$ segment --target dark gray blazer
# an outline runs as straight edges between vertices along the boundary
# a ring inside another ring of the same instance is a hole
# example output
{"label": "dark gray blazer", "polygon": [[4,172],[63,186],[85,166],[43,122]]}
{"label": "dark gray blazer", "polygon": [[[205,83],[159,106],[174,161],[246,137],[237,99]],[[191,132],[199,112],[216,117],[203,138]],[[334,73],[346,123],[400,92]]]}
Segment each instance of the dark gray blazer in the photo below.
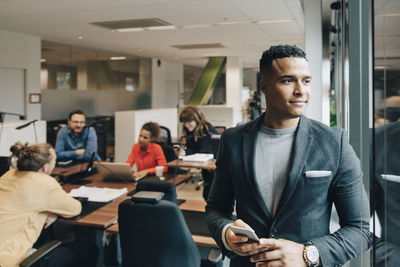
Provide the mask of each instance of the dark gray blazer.
{"label": "dark gray blazer", "polygon": [[[323,266],[339,266],[369,248],[371,241],[371,235],[369,231],[369,204],[362,181],[362,175],[359,161],[348,141],[343,130],[331,128],[302,116],[297,130],[292,155],[292,166],[289,177],[274,218],[270,214],[263,200],[262,195],[254,177],[254,156],[257,133],[265,116],[259,118],[242,126],[225,130],[221,138],[216,165],[217,166],[213,185],[208,200],[206,209],[208,225],[210,232],[225,254],[232,258],[231,266],[255,266],[249,262],[249,257],[240,257],[225,249],[221,238],[222,228],[233,220],[232,213],[235,201],[237,216],[252,227],[259,237],[270,238],[281,238],[300,243],[311,241],[318,247]],[[334,203],[339,215],[341,228],[332,235],[329,231],[329,223],[331,215],[332,203]],[[311,175],[306,171],[330,171],[328,175],[318,177],[316,172]]]}

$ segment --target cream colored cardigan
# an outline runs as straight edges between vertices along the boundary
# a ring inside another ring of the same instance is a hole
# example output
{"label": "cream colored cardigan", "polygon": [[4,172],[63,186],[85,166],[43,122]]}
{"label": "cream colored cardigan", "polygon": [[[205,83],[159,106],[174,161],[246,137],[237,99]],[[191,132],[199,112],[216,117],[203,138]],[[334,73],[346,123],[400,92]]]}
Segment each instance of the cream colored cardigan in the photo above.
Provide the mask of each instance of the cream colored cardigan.
{"label": "cream colored cardigan", "polygon": [[10,267],[17,266],[27,255],[28,251],[37,240],[44,226],[48,213],[53,213],[65,217],[71,217],[79,214],[81,210],[81,203],[69,196],[61,187],[54,178],[48,175],[36,172],[30,172],[14,170],[10,170],[0,178],[0,267]]}

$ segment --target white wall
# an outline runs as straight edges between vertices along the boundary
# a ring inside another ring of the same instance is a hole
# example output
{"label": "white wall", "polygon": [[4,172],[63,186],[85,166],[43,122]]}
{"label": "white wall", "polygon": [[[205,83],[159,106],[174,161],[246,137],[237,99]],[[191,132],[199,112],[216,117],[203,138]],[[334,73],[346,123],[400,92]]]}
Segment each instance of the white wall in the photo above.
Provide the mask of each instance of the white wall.
{"label": "white wall", "polygon": [[214,126],[224,126],[227,128],[236,127],[237,123],[242,121],[242,117],[241,108],[239,107],[232,107],[216,105],[206,105],[202,106],[197,106],[204,114],[208,122],[209,122]]}
{"label": "white wall", "polygon": [[28,142],[29,144],[38,143],[42,143],[46,142],[46,121],[38,121],[33,124],[33,123],[26,127],[19,130],[15,129],[17,127],[25,124],[29,122],[28,120],[21,120],[19,121],[6,122],[0,127],[2,127],[0,139],[1,139],[0,146],[0,157],[8,157],[11,155],[10,148],[12,145],[19,141],[19,142],[24,143]]}
{"label": "white wall", "polygon": [[131,111],[115,112],[115,162],[125,162],[131,150],[133,144],[137,142],[141,127],[145,123],[151,121],[155,122],[170,129],[172,138],[178,136],[178,112],[176,108],[170,108],[166,109],[155,109]]}
{"label": "white wall", "polygon": [[152,108],[176,108],[179,102],[179,106],[183,106],[183,95],[184,91],[183,87],[184,79],[184,75],[183,64],[170,62],[164,60],[158,59],[152,59],[151,75],[152,97]]}
{"label": "white wall", "polygon": [[40,37],[23,34],[0,30],[0,67],[12,69],[25,69],[25,82],[26,86],[25,95],[25,107],[26,115],[28,120],[37,119],[41,119],[41,104],[29,104],[29,93],[41,93],[40,86],[40,71],[41,41]]}

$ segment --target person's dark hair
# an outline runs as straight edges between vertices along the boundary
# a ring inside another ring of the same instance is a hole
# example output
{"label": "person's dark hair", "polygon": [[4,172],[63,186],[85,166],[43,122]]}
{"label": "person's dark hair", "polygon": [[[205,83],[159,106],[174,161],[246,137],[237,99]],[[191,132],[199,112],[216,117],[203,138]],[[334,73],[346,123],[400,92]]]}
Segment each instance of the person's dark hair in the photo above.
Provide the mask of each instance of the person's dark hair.
{"label": "person's dark hair", "polygon": [[33,171],[37,172],[41,168],[47,163],[48,163],[52,160],[50,151],[53,147],[47,143],[42,143],[30,145],[27,143],[23,145],[19,142],[18,142],[11,146],[10,150],[12,154],[9,159],[10,165],[13,157],[16,161],[16,166],[19,171]]}
{"label": "person's dark hair", "polygon": [[71,112],[70,113],[68,119],[69,120],[71,120],[72,116],[76,114],[80,115],[84,115],[86,117],[85,113],[81,110],[75,110]]}
{"label": "person's dark hair", "polygon": [[307,60],[305,52],[296,46],[294,45],[275,45],[277,46],[272,46],[267,50],[264,51],[260,60],[260,73],[263,75],[268,72],[272,71],[272,61],[275,59],[290,57],[294,57],[303,58]]}
{"label": "person's dark hair", "polygon": [[[208,129],[205,116],[202,111],[195,106],[191,105],[189,105],[184,108],[181,112],[179,118],[181,123],[186,122],[195,121],[196,123],[197,124],[193,134],[195,141],[201,136],[205,136],[208,130]],[[189,133],[188,131],[184,126],[183,128],[183,133],[186,137]]]}
{"label": "person's dark hair", "polygon": [[145,130],[150,132],[151,134],[152,139],[157,139],[159,137],[160,133],[160,127],[158,123],[152,122],[148,122],[143,125],[141,130]]}

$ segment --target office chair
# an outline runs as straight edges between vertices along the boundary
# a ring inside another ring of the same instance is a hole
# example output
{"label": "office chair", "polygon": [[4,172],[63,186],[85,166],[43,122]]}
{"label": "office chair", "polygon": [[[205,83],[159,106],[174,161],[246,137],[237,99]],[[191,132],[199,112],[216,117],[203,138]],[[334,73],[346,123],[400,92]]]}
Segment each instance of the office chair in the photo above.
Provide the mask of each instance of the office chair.
{"label": "office chair", "polygon": [[[130,199],[124,201],[119,205],[118,216],[120,240],[122,255],[122,266],[127,266],[178,267],[185,267],[189,266],[194,267],[200,267],[200,254],[198,249],[187,226],[181,211],[174,201],[163,199],[155,203],[141,202],[134,202]],[[165,182],[153,182],[154,187],[151,191],[159,191],[163,189]],[[149,182],[144,185],[138,185],[138,189],[145,187],[149,191],[151,187]],[[140,184],[148,181],[144,181],[139,183]]]}
{"label": "office chair", "polygon": [[173,147],[172,146],[172,139],[170,129],[164,126],[160,126],[160,135],[156,143],[165,145]]}
{"label": "office chair", "polygon": [[217,130],[218,134],[222,134],[226,129],[226,127],[224,126],[215,126],[213,127]]}
{"label": "office chair", "polygon": [[[53,240],[40,247],[40,248],[26,258],[20,263],[20,267],[43,266],[47,266],[45,262],[45,257],[47,254],[60,245],[61,245],[61,241],[57,240]],[[44,262],[40,262],[42,259]]]}
{"label": "office chair", "polygon": [[171,183],[166,182],[154,181],[149,181],[141,180],[137,185],[136,190],[137,192],[142,191],[151,191],[164,192],[164,195],[163,200],[167,200],[172,202],[176,202],[176,192],[175,185]]}

